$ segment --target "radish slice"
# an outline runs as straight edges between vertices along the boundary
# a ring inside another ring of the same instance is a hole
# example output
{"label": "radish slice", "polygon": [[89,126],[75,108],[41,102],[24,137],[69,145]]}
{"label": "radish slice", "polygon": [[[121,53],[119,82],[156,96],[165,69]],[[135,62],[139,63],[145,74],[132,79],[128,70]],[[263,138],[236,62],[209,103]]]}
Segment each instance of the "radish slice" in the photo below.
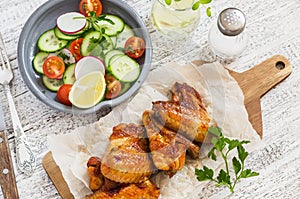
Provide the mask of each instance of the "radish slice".
{"label": "radish slice", "polygon": [[63,59],[64,63],[68,65],[73,64],[76,62],[76,61],[74,57],[70,51],[69,49],[65,48],[60,51],[54,53],[50,53],[48,56],[49,57],[53,56],[57,56]]}
{"label": "radish slice", "polygon": [[96,57],[91,56],[88,56],[84,57],[78,61],[75,67],[75,78],[78,79],[83,76],[91,72],[97,71],[101,71],[104,75],[105,73],[105,66],[102,60]]}
{"label": "radish slice", "polygon": [[57,19],[57,26],[60,31],[66,34],[74,34],[84,29],[86,25],[87,22],[84,16],[84,15],[81,14],[77,12],[69,12],[59,16]]}

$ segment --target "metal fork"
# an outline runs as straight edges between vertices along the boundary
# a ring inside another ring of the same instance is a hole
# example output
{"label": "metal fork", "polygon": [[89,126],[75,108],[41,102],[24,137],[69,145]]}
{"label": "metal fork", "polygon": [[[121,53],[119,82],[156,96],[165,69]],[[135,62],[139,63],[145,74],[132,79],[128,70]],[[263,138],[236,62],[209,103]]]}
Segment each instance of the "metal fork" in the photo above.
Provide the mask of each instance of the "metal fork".
{"label": "metal fork", "polygon": [[1,32],[0,37],[1,42],[0,49],[0,57],[1,61],[0,70],[0,84],[2,84],[8,101],[12,120],[15,138],[16,150],[16,156],[18,168],[27,175],[31,175],[35,169],[36,163],[35,157],[29,145],[23,129],[18,116],[12,96],[10,90],[9,84],[13,78],[13,75],[10,63],[3,40]]}

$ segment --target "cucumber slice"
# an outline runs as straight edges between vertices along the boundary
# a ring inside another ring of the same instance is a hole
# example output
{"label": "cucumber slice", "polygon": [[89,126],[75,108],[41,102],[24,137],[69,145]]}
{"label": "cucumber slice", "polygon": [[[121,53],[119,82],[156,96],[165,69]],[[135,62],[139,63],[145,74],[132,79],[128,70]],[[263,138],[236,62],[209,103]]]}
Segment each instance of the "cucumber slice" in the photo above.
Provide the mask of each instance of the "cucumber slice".
{"label": "cucumber slice", "polygon": [[109,36],[105,34],[103,34],[97,31],[95,31],[88,33],[83,39],[83,41],[81,47],[81,54],[84,56],[89,56],[87,55],[95,56],[101,58],[103,58],[105,53],[113,49],[114,47],[112,42]]}
{"label": "cucumber slice", "polygon": [[75,68],[76,64],[71,64],[73,65],[68,66],[64,73],[63,77],[62,80],[63,78],[63,83],[66,84],[74,84],[75,80],[75,76],[74,71],[75,73]]}
{"label": "cucumber slice", "polygon": [[113,44],[114,49],[115,48],[117,43],[117,36],[111,36],[110,38]]}
{"label": "cucumber slice", "polygon": [[56,37],[55,32],[54,34],[54,29],[51,29],[45,32],[39,37],[38,42],[38,47],[41,51],[48,52],[54,52],[62,49],[67,46],[68,42],[67,40],[62,40]]}
{"label": "cucumber slice", "polygon": [[84,56],[99,54],[100,56],[99,50],[102,51],[100,45],[96,45],[98,44],[91,41],[100,40],[102,36],[102,34],[98,31],[93,31],[89,33],[83,38],[83,39],[81,47],[81,54]]}
{"label": "cucumber slice", "polygon": [[62,33],[56,26],[54,29],[54,32],[57,38],[64,40],[66,40],[70,41],[78,38],[80,35],[69,35]]}
{"label": "cucumber slice", "polygon": [[109,50],[110,52],[114,47],[114,45],[111,39],[108,35],[104,34],[103,35],[104,39],[102,39],[100,45],[102,46],[103,50],[103,58],[105,53],[106,54]]}
{"label": "cucumber slice", "polygon": [[98,20],[93,23],[93,26],[95,30],[102,32],[102,29],[104,29],[106,34],[109,36],[114,36],[123,31],[125,25],[123,20],[119,17],[115,15],[109,14],[104,14],[100,16],[106,19],[104,19]]}
{"label": "cucumber slice", "polygon": [[119,80],[123,82],[131,82],[135,81],[138,77],[140,73],[140,69],[139,65],[135,60],[131,58],[126,55],[119,55],[121,56],[115,55],[109,62],[110,69],[113,76],[117,78]]}
{"label": "cucumber slice", "polygon": [[124,55],[124,52],[123,51],[114,49],[114,50],[109,51],[105,54],[104,59],[105,65],[107,70],[109,67],[109,62],[112,57],[116,55]]}
{"label": "cucumber slice", "polygon": [[46,58],[48,57],[49,53],[43,52],[38,52],[35,56],[33,60],[33,66],[36,72],[40,74],[44,74],[43,69],[43,64]]}
{"label": "cucumber slice", "polygon": [[53,79],[46,77],[48,76],[43,75],[42,77],[42,81],[45,87],[49,90],[54,92],[58,91],[59,88],[64,84],[62,79]]}
{"label": "cucumber slice", "polygon": [[134,36],[134,32],[130,26],[126,24],[125,23],[124,29],[121,33],[117,35],[117,42],[115,48],[124,48],[125,44],[128,39],[129,38],[133,36]]}

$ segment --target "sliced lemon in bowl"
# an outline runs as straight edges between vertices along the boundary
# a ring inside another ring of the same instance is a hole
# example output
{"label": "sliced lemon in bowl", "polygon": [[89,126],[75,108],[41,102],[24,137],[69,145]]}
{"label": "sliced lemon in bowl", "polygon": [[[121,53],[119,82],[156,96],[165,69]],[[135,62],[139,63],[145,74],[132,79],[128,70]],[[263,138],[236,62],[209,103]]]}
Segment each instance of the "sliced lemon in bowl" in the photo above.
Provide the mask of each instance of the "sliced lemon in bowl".
{"label": "sliced lemon in bowl", "polygon": [[94,71],[83,76],[77,80],[75,81],[69,94],[69,99],[73,105],[79,108],[88,108],[92,107],[98,103],[103,99],[105,93],[106,85],[105,79],[103,73],[99,71]]}

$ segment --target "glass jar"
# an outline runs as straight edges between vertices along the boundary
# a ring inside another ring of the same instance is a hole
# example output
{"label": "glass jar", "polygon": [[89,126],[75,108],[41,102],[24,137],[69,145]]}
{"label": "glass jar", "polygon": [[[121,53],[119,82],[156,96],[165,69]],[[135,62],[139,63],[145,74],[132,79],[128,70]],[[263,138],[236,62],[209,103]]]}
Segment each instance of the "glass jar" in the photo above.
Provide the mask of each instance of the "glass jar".
{"label": "glass jar", "polygon": [[172,3],[169,5],[166,4],[164,0],[155,0],[152,9],[151,15],[152,21],[157,30],[158,30],[165,35],[173,39],[182,39],[186,38],[195,30],[199,23],[200,13],[199,9],[195,10],[192,10],[192,7],[195,1],[196,0],[184,0],[178,1],[172,0]]}

